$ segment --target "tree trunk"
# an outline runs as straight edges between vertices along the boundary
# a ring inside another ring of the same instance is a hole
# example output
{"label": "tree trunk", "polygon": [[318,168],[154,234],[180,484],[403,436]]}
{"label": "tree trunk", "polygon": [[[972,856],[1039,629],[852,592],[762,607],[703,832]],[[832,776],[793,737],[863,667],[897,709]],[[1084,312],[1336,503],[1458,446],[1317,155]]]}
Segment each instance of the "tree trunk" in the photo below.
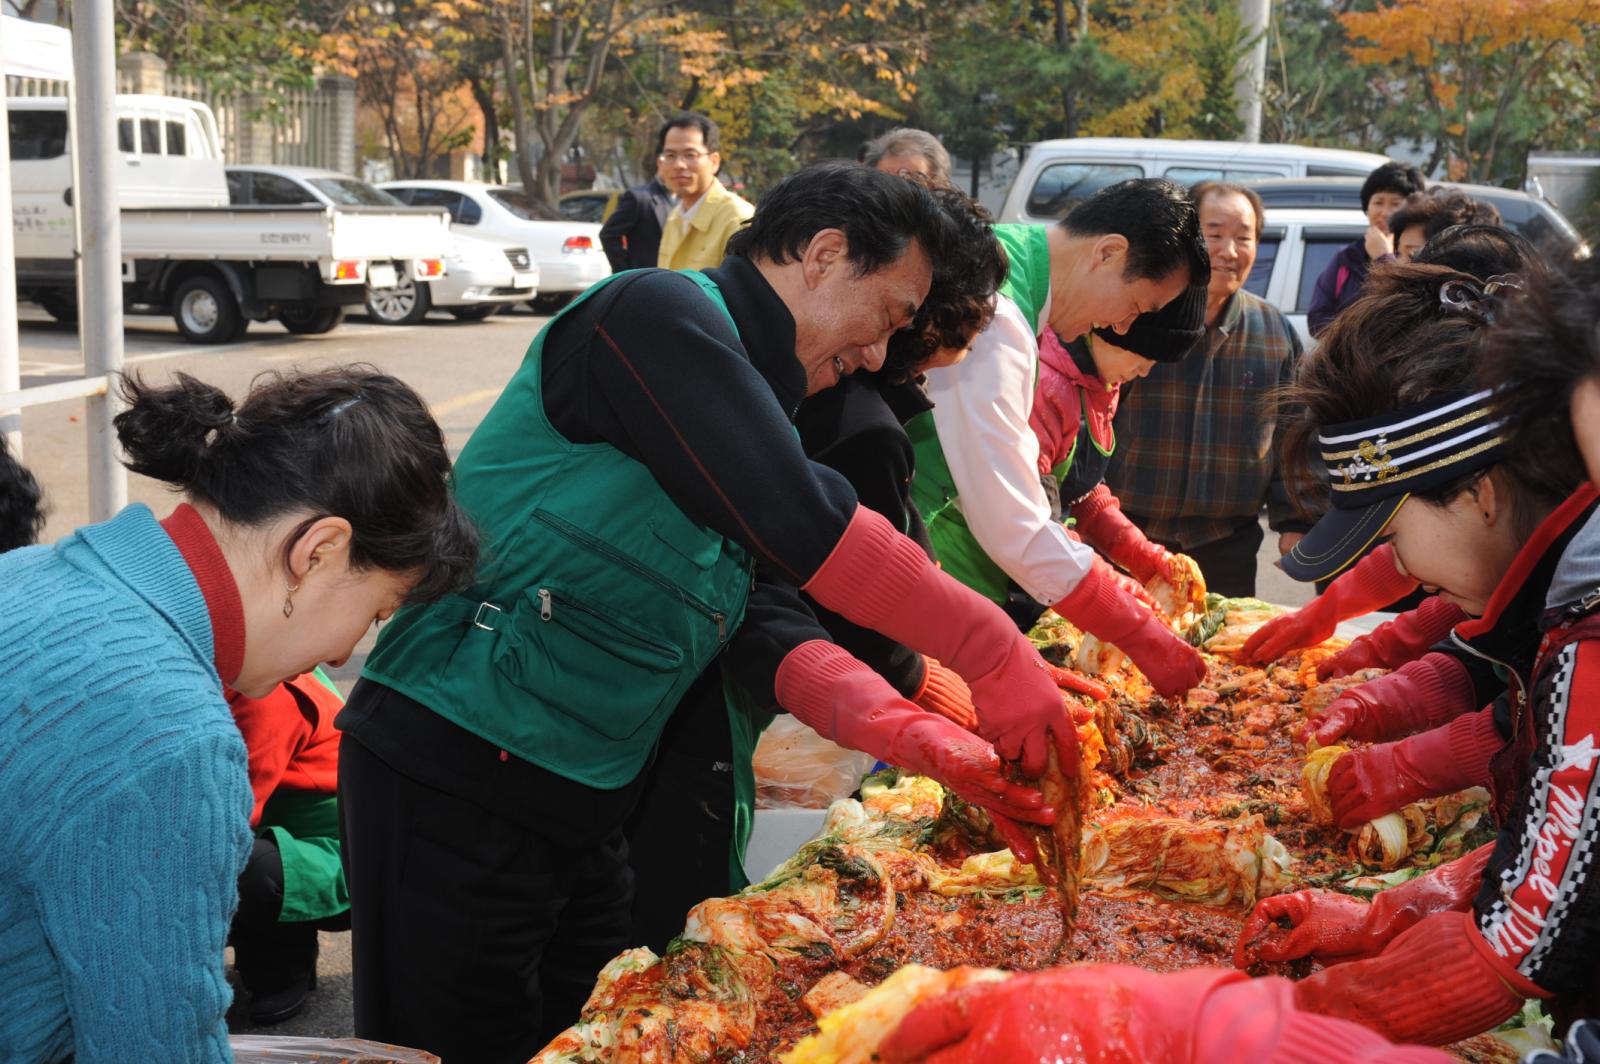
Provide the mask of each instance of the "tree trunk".
{"label": "tree trunk", "polygon": [[495,106],[492,76],[485,78],[481,72],[475,70],[467,75],[469,87],[483,117],[484,150],[483,155],[486,169],[493,175],[492,183],[499,183],[498,163],[500,152],[498,118]]}
{"label": "tree trunk", "polygon": [[508,21],[502,36],[502,64],[512,104],[512,113],[514,128],[514,139],[513,152],[520,180],[525,191],[530,197],[535,194],[535,176],[527,153],[533,137],[522,92],[522,83],[517,71],[511,28]]}

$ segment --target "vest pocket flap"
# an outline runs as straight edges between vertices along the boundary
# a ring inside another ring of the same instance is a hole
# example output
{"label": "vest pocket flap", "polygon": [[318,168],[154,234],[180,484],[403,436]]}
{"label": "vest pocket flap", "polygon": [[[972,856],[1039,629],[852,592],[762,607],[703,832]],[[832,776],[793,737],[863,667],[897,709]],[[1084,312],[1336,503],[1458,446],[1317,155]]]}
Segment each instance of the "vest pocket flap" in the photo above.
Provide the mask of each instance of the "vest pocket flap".
{"label": "vest pocket flap", "polygon": [[680,556],[702,570],[709,570],[721,556],[723,543],[722,539],[689,522],[685,519],[676,521],[669,518],[657,517],[650,522],[649,529],[656,539]]}
{"label": "vest pocket flap", "polygon": [[677,686],[684,662],[683,649],[623,623],[564,589],[539,585],[525,591],[509,619],[509,638],[500,639],[494,655],[495,665],[510,681],[548,707],[574,719],[609,739],[628,739],[655,715]]}

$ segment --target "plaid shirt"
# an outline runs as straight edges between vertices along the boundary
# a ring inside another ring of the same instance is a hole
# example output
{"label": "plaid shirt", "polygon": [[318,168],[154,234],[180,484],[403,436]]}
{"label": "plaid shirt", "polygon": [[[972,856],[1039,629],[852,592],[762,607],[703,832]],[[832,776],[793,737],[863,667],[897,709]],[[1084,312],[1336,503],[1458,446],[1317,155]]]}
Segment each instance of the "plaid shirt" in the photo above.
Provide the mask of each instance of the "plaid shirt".
{"label": "plaid shirt", "polygon": [[1126,386],[1116,422],[1117,449],[1106,474],[1108,486],[1149,537],[1190,550],[1225,537],[1267,505],[1271,527],[1277,531],[1303,531],[1310,526],[1294,509],[1280,479],[1274,445],[1278,409],[1272,390],[1292,380],[1303,349],[1285,315],[1263,300],[1242,289],[1228,302],[1217,325],[1208,327],[1206,348],[1175,364],[1158,363],[1146,378]]}

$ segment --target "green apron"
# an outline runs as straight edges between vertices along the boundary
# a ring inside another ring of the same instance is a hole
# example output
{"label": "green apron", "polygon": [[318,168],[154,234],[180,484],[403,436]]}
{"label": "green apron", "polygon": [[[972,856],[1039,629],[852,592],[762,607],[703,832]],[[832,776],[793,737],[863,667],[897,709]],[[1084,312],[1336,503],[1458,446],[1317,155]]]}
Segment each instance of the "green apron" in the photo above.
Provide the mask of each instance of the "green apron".
{"label": "green apron", "polygon": [[[568,440],[548,421],[542,395],[542,348],[555,323],[626,272],[594,285],[540,331],[526,357],[457,460],[452,478],[456,498],[480,529],[483,558],[471,589],[437,604],[403,607],[380,634],[364,673],[506,751],[566,778],[600,789],[625,787],[646,768],[666,722],[689,686],[714,660],[741,621],[751,584],[752,563],[745,549],[686,516],[644,465],[606,443],[580,444]],[[684,272],[726,314],[720,291],[708,277]]]}
{"label": "green apron", "polygon": [[[957,504],[958,492],[939,438],[931,410],[915,416],[906,426],[915,451],[915,469],[911,497],[923,519],[940,566],[958,580],[999,604],[1005,602],[1010,578],[979,546]],[[1050,270],[1047,226],[1004,224],[993,226],[993,232],[1006,251],[1009,271],[999,291],[1017,305],[1025,320],[1035,326],[1049,293]]]}
{"label": "green apron", "polygon": [[[338,915],[349,908],[349,898],[341,858],[337,801],[336,796],[284,788],[274,792],[264,805],[257,835],[271,834],[277,844],[284,873],[283,898],[279,922],[311,921]],[[338,696],[338,689],[319,667],[312,675]]]}

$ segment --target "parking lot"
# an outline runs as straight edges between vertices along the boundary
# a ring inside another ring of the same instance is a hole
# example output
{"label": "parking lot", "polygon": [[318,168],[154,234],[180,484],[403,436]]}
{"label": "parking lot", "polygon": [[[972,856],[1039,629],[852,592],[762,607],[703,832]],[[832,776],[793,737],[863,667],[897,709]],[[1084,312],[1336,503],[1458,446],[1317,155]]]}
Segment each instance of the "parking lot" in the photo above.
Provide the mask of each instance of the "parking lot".
{"label": "parking lot", "polygon": [[[459,452],[546,320],[522,306],[477,323],[461,322],[439,313],[413,326],[381,326],[356,313],[332,332],[319,336],[292,336],[276,323],[253,323],[243,342],[203,348],[183,342],[169,316],[127,318],[125,345],[128,370],[160,378],[178,370],[193,374],[239,395],[256,374],[300,366],[364,361],[406,380],[426,399],[445,432],[452,453]],[[23,414],[25,459],[47,490],[51,510],[43,540],[51,542],[88,520],[82,401],[31,408]],[[323,933],[318,990],[304,1014],[269,1031],[274,1034],[345,1036],[352,1034],[349,935]],[[83,375],[76,332],[55,322],[30,303],[21,305],[21,354],[24,387]],[[1261,555],[1259,594],[1268,600],[1296,604],[1309,600],[1309,587],[1291,582],[1270,564],[1276,558],[1275,537],[1269,534]],[[129,497],[164,515],[174,503],[168,490],[147,478],[129,476]],[[370,635],[349,663],[331,674],[347,692],[354,683],[371,642]]]}

